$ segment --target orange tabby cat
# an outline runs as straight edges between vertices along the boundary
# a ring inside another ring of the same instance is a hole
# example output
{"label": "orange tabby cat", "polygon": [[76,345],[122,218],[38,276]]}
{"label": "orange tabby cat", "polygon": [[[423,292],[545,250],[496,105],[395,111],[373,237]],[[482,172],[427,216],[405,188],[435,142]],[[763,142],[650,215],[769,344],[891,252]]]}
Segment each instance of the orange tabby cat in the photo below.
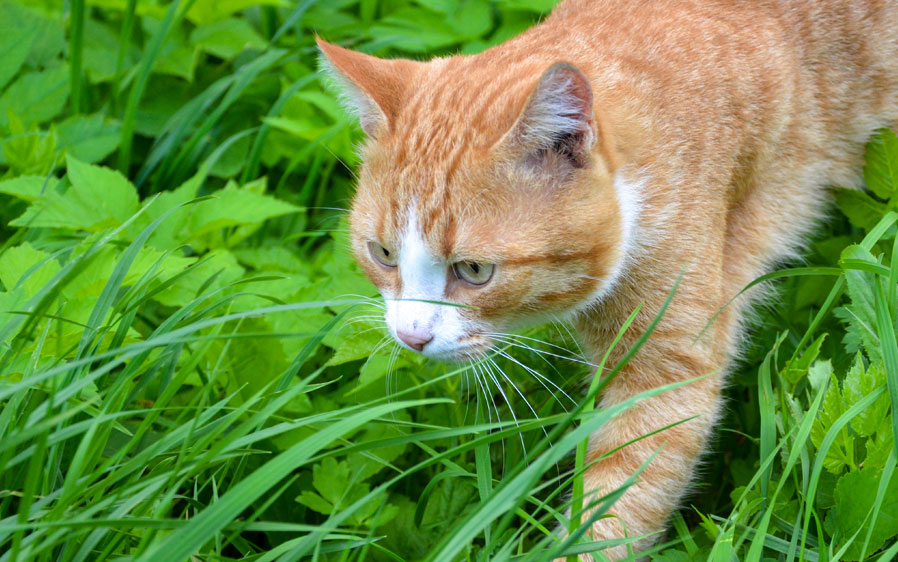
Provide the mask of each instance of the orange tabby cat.
{"label": "orange tabby cat", "polygon": [[[593,459],[629,441],[684,418],[694,419],[628,446],[592,466],[586,475],[587,490],[613,490],[659,448],[661,452],[611,510],[619,517],[599,520],[589,532],[594,539],[659,532],[682,496],[720,412],[723,376],[737,351],[744,301],[728,308],[697,343],[694,338],[730,297],[776,262],[793,255],[825,206],[827,184],[859,185],[864,142],[875,128],[898,125],[898,1],[882,0],[566,0],[544,22],[512,40],[477,55],[439,58],[426,62],[378,59],[319,41],[319,45],[368,136],[350,221],[356,256],[386,299],[388,329],[403,345],[431,357],[453,360],[479,356],[491,347],[491,334],[563,313],[572,317],[593,359],[600,358],[627,315],[642,301],[646,307],[618,349],[620,355],[643,331],[685,267],[685,279],[654,336],[604,392],[600,404],[605,407],[657,386],[709,374],[706,378],[638,404],[591,437],[589,456]],[[451,307],[422,301],[452,301],[472,308]],[[604,554],[616,560],[626,553],[620,546]],[[636,542],[636,550],[652,544],[652,536]]]}

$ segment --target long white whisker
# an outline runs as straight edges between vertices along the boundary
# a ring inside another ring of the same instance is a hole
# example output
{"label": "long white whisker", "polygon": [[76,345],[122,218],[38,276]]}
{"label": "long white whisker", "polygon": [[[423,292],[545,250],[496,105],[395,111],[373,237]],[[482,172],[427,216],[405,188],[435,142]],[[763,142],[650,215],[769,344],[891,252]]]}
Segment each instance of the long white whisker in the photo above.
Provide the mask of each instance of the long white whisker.
{"label": "long white whisker", "polygon": [[[566,356],[538,349],[519,341],[516,341],[506,336],[491,336],[497,341],[520,348],[529,350],[540,355],[546,355],[565,360],[580,364],[594,368],[597,368],[598,366],[588,361],[574,357]],[[611,370],[607,366],[605,370]],[[552,368],[557,371],[553,366]]]}
{"label": "long white whisker", "polygon": [[[506,380],[509,380],[494,361],[491,359],[487,360],[495,367],[496,371],[489,369],[491,378],[502,396],[510,412],[516,427],[520,428],[520,424],[518,420],[512,404],[504,390],[496,374],[498,370]],[[524,443],[523,436],[519,431],[518,433],[522,444],[522,448],[526,453],[526,448]]]}
{"label": "long white whisker", "polygon": [[567,325],[555,315],[553,314],[553,318],[555,318],[555,322],[563,328],[571,339],[571,340],[577,348],[578,355],[584,356],[584,353],[577,340],[577,339],[571,332]]}
{"label": "long white whisker", "polygon": [[[572,404],[576,405],[576,402],[562,389],[550,379],[541,374],[517,360],[509,354],[496,347],[493,348],[496,352],[517,364],[536,377],[540,382],[544,381],[552,386],[569,400]],[[556,400],[557,402],[558,399],[554,392],[549,389],[543,384]],[[567,408],[559,401],[559,403],[566,412]]]}

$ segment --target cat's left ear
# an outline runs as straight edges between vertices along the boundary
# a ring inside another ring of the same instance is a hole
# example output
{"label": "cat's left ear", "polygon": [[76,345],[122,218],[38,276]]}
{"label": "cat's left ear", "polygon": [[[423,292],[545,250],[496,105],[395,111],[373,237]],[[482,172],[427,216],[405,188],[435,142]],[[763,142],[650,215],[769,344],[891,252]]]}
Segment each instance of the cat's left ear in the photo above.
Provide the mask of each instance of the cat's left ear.
{"label": "cat's left ear", "polygon": [[586,167],[591,161],[591,151],[597,140],[597,130],[594,113],[592,89],[586,76],[576,67],[567,63],[557,63],[544,72],[535,88],[530,95],[515,123],[500,142],[507,149],[519,154],[523,152],[529,159],[546,157],[547,153],[558,156],[576,167]]}
{"label": "cat's left ear", "polygon": [[407,88],[422,63],[405,59],[383,59],[346,49],[326,42],[318,37],[317,44],[323,56],[324,68],[342,90],[344,105],[359,117],[362,128],[369,137],[376,137],[385,130],[389,129],[404,99]]}

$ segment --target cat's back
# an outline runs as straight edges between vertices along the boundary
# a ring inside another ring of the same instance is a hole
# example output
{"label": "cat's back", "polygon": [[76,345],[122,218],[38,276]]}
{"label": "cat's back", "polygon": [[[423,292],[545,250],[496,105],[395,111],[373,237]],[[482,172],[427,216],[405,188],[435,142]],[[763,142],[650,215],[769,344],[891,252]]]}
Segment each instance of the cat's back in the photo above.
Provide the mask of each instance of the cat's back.
{"label": "cat's back", "polygon": [[[750,137],[778,135],[799,147],[803,136],[814,143],[805,147],[834,158],[842,148],[827,149],[827,144],[863,142],[874,128],[898,124],[898,3],[894,0],[649,0],[638,2],[623,0],[564,0],[545,23],[547,33],[536,32],[524,41],[544,42],[555,56],[577,57],[574,63],[586,68],[597,90],[620,90],[628,111],[644,112],[651,127],[668,129],[670,145],[695,136],[693,144],[724,143],[723,135]],[[696,123],[707,124],[696,132]]]}

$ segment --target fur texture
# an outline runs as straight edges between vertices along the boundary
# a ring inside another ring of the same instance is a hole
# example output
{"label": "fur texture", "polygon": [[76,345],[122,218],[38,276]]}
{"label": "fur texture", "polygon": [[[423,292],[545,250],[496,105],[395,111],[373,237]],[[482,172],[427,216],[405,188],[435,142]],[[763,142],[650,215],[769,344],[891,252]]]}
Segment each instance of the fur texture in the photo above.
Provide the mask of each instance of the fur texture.
{"label": "fur texture", "polygon": [[[728,308],[699,342],[694,337],[733,294],[779,261],[794,255],[823,210],[827,185],[858,186],[865,141],[874,129],[898,123],[898,3],[888,0],[565,0],[544,23],[503,44],[473,56],[455,56],[423,62],[378,59],[319,42],[330,67],[348,87],[348,98],[368,135],[350,224],[357,258],[389,301],[408,298],[421,266],[445,271],[445,282],[427,297],[470,305],[445,314],[434,304],[397,309],[390,327],[418,322],[419,335],[440,343],[440,353],[421,352],[442,357],[477,355],[490,346],[490,334],[562,313],[571,314],[593,360],[600,357],[628,314],[641,302],[645,309],[618,348],[622,354],[647,326],[684,268],[683,284],[653,337],[601,396],[603,407],[659,385],[710,374],[708,378],[638,404],[591,438],[590,459],[679,419],[696,418],[626,447],[595,464],[586,475],[587,490],[614,489],[659,447],[662,451],[612,510],[619,517],[600,520],[589,532],[594,539],[630,536],[659,531],[680,499],[717,418],[724,375],[736,352],[745,299]],[[371,257],[369,241],[401,256],[412,228],[419,261],[388,268]],[[494,276],[485,285],[471,285],[452,273],[457,263],[495,264]],[[452,330],[441,324],[443,315],[454,317]],[[615,560],[625,554],[619,549],[605,554]]]}

